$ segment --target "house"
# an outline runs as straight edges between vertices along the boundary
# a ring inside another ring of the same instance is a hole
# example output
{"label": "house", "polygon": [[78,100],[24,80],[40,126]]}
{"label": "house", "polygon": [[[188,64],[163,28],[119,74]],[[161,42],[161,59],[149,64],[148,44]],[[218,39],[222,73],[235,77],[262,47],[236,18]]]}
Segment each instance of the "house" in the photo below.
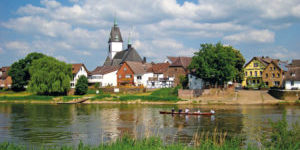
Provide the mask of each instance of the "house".
{"label": "house", "polygon": [[89,71],[87,69],[84,64],[72,64],[72,78],[70,84],[71,84],[71,88],[75,88],[77,81],[81,75],[82,76],[88,77],[88,75]]}
{"label": "house", "polygon": [[172,61],[168,69],[164,74],[164,77],[170,78],[174,78],[174,86],[177,86],[180,82],[180,76],[184,76],[188,75],[189,72],[188,67],[192,60],[192,57],[184,57],[180,56],[182,57],[168,57],[168,60]]}
{"label": "house", "polygon": [[198,89],[203,89],[205,84],[205,82],[200,78],[196,77],[193,73],[189,73],[188,76],[188,85],[189,89],[193,90]]}
{"label": "house", "polygon": [[289,66],[288,64],[288,70],[286,74],[285,81],[285,89],[290,90],[298,89],[299,91],[300,87],[300,60],[292,60],[292,62]]}
{"label": "house", "polygon": [[174,80],[172,79],[170,79],[164,76],[164,74],[168,69],[170,65],[169,61],[164,63],[152,63],[152,67],[151,69],[153,73],[153,77],[150,77],[147,82],[147,88],[168,88],[173,87],[173,84]]}
{"label": "house", "polygon": [[285,74],[287,70],[285,66],[287,65],[287,62],[283,62],[279,60],[273,59],[266,67],[263,72],[262,77],[263,82],[269,87],[281,87],[283,85],[283,81],[285,76]]}
{"label": "house", "polygon": [[257,86],[257,87],[262,83],[263,83],[269,87],[271,87],[278,86],[276,87],[282,86],[284,77],[286,71],[286,67],[285,66],[286,62],[281,61],[277,59],[273,59],[269,57],[263,57],[253,57],[244,67],[244,79],[242,83],[242,87],[249,86]]}
{"label": "house", "polygon": [[100,87],[111,86],[117,86],[117,72],[119,68],[119,66],[100,66],[95,69],[95,70],[91,72],[88,78],[89,85],[90,84],[100,83],[99,84]]}
{"label": "house", "polygon": [[0,88],[11,88],[12,83],[12,79],[11,76],[8,75],[8,70],[9,72],[10,67],[3,67],[1,68],[0,69]]}
{"label": "house", "polygon": [[117,73],[117,85],[120,86],[145,86],[147,85],[147,81],[149,77],[153,77],[153,73],[151,69],[151,67],[152,67],[150,63],[146,63],[130,61],[125,61],[119,69]]}

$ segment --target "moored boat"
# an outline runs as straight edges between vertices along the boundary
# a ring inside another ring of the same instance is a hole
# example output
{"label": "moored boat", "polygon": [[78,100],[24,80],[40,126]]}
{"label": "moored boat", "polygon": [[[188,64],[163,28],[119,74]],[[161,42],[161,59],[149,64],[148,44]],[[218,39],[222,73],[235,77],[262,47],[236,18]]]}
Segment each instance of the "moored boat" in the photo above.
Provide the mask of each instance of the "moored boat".
{"label": "moored boat", "polygon": [[177,114],[181,115],[179,114],[186,115],[212,115],[215,113],[207,112],[200,112],[202,113],[194,112],[187,112],[189,113],[182,112],[178,113],[180,112],[172,112],[160,111],[160,114]]}

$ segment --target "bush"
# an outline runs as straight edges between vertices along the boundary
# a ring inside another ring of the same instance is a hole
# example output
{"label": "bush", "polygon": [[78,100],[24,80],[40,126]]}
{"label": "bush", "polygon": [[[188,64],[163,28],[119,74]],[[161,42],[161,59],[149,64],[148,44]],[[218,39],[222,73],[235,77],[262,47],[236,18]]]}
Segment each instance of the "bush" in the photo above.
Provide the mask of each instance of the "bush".
{"label": "bush", "polygon": [[87,93],[88,91],[88,79],[84,76],[80,76],[77,82],[75,89],[75,94],[78,95],[83,95]]}
{"label": "bush", "polygon": [[[271,125],[272,129],[272,130],[271,134],[269,138],[266,138],[264,135],[262,138],[262,143],[265,147],[273,149],[281,149],[298,150],[300,147],[300,127],[298,123],[293,124],[291,129],[289,129],[287,120],[286,119],[286,112],[284,112],[282,116],[282,119],[277,121],[278,122],[274,122],[270,120],[269,121]],[[270,139],[271,140],[266,140],[266,139]]]}

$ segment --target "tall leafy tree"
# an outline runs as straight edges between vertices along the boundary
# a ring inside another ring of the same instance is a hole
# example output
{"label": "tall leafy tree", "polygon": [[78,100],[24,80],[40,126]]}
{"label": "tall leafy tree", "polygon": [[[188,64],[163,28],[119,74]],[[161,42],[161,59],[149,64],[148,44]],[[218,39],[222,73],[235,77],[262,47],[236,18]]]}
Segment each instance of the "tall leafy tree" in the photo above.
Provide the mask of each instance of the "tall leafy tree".
{"label": "tall leafy tree", "polygon": [[78,95],[83,95],[87,93],[88,89],[88,79],[84,76],[80,76],[75,87],[75,94]]}
{"label": "tall leafy tree", "polygon": [[36,60],[32,62],[32,64],[29,69],[29,71],[31,78],[28,89],[32,92],[36,93],[40,95],[66,95],[68,91],[70,88],[70,80],[72,75],[71,70],[71,65],[65,63],[57,60],[56,58],[46,56],[46,57],[41,58]]}
{"label": "tall leafy tree", "polygon": [[41,58],[45,56],[44,54],[35,52],[29,54],[23,59],[18,60],[17,62],[13,63],[9,71],[9,74],[12,78],[12,89],[15,91],[22,91],[26,89],[24,88],[28,83],[30,79],[29,68],[34,60],[40,59]]}
{"label": "tall leafy tree", "polygon": [[215,44],[217,45],[209,44],[201,44],[201,49],[197,52],[195,54],[192,59],[192,61],[189,67],[190,71],[196,75],[197,77],[202,78],[205,82],[209,82],[212,85],[223,85],[227,82],[232,80],[233,81],[240,81],[242,74],[242,69],[245,62],[244,58],[239,51],[230,46],[224,46],[220,43]]}

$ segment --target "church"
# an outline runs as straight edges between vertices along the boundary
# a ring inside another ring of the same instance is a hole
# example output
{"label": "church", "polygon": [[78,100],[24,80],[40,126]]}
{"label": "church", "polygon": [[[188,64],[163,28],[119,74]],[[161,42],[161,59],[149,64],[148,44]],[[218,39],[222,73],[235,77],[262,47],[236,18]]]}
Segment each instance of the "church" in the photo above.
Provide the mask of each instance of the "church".
{"label": "church", "polygon": [[142,59],[138,53],[132,45],[130,38],[129,36],[128,41],[127,49],[123,50],[123,41],[121,33],[116,21],[114,21],[114,24],[112,28],[111,29],[110,36],[108,42],[108,47],[109,45],[108,51],[108,55],[103,65],[104,66],[118,66],[126,61],[142,62],[145,61],[145,57],[143,61]]}
{"label": "church", "polygon": [[123,49],[123,39],[120,30],[116,21],[116,19],[112,28],[110,34],[108,42],[108,54],[103,65],[98,67],[90,73],[88,78],[89,84],[93,84],[98,83],[100,87],[107,86],[116,86],[117,84],[117,72],[118,70],[124,62],[128,61],[133,62],[145,63],[146,62],[146,58],[144,56],[143,60],[141,57],[132,45],[130,37],[128,39],[127,49]]}

